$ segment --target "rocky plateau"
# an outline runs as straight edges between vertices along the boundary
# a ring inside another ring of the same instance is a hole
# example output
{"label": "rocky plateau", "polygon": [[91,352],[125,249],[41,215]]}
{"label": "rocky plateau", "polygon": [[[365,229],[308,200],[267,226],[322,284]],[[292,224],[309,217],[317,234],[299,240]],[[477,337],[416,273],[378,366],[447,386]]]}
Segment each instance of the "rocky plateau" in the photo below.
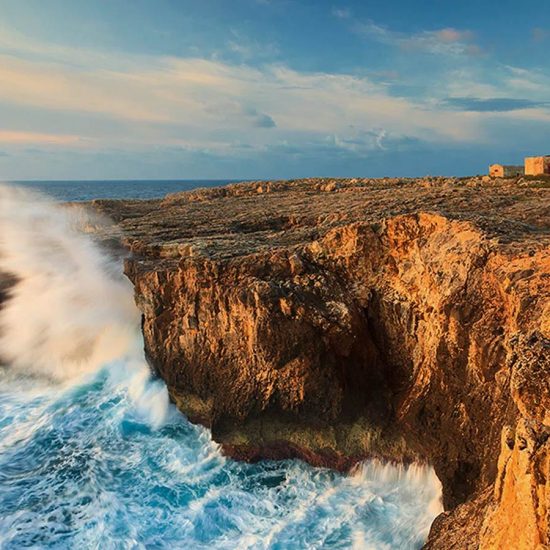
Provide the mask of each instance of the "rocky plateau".
{"label": "rocky plateau", "polygon": [[313,179],[244,183],[175,194],[160,200],[94,201],[91,206],[116,224],[102,231],[121,230],[127,251],[124,270],[135,286],[136,301],[142,313],[146,353],[152,367],[167,383],[172,400],[193,421],[208,426],[226,454],[244,460],[297,457],[316,465],[347,470],[365,457],[398,462],[422,461],[432,464],[443,486],[444,512],[434,522],[425,549],[550,549],[550,190],[547,182],[534,179],[443,178],[387,179]]}

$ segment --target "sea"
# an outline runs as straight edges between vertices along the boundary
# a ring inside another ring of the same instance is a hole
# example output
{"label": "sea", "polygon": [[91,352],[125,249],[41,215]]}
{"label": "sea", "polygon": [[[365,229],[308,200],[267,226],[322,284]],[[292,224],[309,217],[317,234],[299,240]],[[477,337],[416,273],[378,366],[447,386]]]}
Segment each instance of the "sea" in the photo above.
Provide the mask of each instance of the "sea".
{"label": "sea", "polygon": [[63,180],[36,180],[9,182],[14,185],[41,192],[59,201],[89,201],[95,199],[151,199],[160,198],[172,193],[204,187],[216,187],[238,182],[243,180],[187,180],[75,180],[71,181]]}
{"label": "sea", "polygon": [[83,201],[95,198],[154,198],[185,189],[228,184],[230,180],[184,181],[105,181],[23,182],[0,185],[0,274],[10,273],[18,280],[0,311],[0,549],[7,550],[26,548],[85,549],[289,549],[329,549],[402,550],[422,548],[434,518],[441,512],[441,486],[431,467],[424,465],[395,466],[368,460],[347,474],[311,466],[299,460],[270,461],[248,464],[226,459],[206,428],[192,424],[170,403],[164,383],[152,375],[144,357],[139,314],[134,304],[132,285],[122,276],[122,268],[82,230],[82,219],[60,204],[64,201]]}

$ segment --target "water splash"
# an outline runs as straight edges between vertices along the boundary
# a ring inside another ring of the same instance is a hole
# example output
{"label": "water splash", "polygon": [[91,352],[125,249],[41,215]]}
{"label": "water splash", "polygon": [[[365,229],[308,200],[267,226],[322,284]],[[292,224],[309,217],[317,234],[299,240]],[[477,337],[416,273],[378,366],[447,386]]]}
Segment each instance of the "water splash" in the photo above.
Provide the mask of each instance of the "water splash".
{"label": "water splash", "polygon": [[160,429],[153,429],[139,416],[126,385],[115,386],[104,370],[86,384],[59,391],[55,385],[36,391],[25,385],[17,388],[15,381],[0,380],[0,547],[9,550],[27,547],[84,548],[158,548],[282,550],[327,548],[386,549],[419,549],[423,544],[429,526],[438,512],[430,505],[439,498],[440,484],[430,468],[414,466],[400,468],[368,462],[351,476],[313,467],[299,461],[267,462],[251,465],[223,458],[206,429],[192,425],[173,411]]}
{"label": "water splash", "polygon": [[[132,286],[109,257],[82,229],[93,224],[101,225],[101,220],[79,208],[63,207],[35,193],[8,186],[0,186],[0,273],[10,274],[16,281],[0,311],[0,356],[12,369],[71,383],[117,360],[119,365],[124,364],[125,377],[132,388],[132,394],[142,411],[151,411],[151,421],[156,425],[162,423],[163,411],[167,410],[168,398],[165,387],[152,382],[142,350],[139,313],[134,303]],[[147,407],[143,406],[144,401],[151,404]]]}
{"label": "water splash", "polygon": [[11,273],[19,281],[0,310],[0,354],[9,367],[0,369],[0,548],[74,548],[307,549],[311,548],[420,549],[433,519],[441,510],[441,487],[432,469],[424,466],[399,467],[372,462],[361,465],[351,476],[312,467],[299,461],[270,462],[248,465],[225,459],[205,428],[192,425],[169,404],[164,383],[152,379],[143,356],[139,321],[130,286],[92,240],[82,232],[82,222],[74,211],[12,188],[0,187],[0,272]]}

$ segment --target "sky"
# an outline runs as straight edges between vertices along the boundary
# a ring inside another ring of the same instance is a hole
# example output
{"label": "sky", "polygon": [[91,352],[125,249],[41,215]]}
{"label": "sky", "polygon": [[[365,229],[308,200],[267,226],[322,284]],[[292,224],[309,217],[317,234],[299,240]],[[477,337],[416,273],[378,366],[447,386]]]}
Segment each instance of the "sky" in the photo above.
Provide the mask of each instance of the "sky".
{"label": "sky", "polygon": [[525,155],[550,154],[550,0],[365,0],[361,1],[279,0],[0,0],[0,179],[265,179],[323,176],[337,177],[376,176],[467,175],[485,172],[491,162],[519,164]]}

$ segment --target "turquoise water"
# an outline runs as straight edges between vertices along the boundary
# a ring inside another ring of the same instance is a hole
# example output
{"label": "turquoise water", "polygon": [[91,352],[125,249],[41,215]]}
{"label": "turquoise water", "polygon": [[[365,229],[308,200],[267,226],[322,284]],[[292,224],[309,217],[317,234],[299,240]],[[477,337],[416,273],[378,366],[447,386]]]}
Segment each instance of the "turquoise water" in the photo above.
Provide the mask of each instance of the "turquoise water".
{"label": "turquoise water", "polygon": [[115,384],[105,369],[90,381],[62,390],[27,380],[8,380],[6,371],[0,381],[0,537],[3,549],[34,548],[267,548],[278,549],[305,548],[420,548],[430,521],[429,503],[437,496],[429,473],[422,469],[399,472],[396,468],[367,465],[353,476],[344,476],[327,470],[314,469],[299,461],[271,462],[249,465],[225,459],[211,440],[207,430],[190,424],[173,409],[163,427],[154,430],[135,409],[123,384]]}
{"label": "turquoise water", "polygon": [[297,549],[346,548],[383,550],[420,548],[436,515],[440,512],[440,485],[430,467],[399,468],[369,461],[347,476],[298,461],[266,462],[250,465],[224,458],[207,429],[190,424],[169,402],[163,382],[153,378],[143,357],[138,311],[134,306],[131,287],[101,250],[80,231],[73,212],[26,193],[0,187],[0,270],[15,273],[20,280],[10,299],[0,310],[0,351],[4,366],[0,368],[0,549],[39,548],[80,549]]}

